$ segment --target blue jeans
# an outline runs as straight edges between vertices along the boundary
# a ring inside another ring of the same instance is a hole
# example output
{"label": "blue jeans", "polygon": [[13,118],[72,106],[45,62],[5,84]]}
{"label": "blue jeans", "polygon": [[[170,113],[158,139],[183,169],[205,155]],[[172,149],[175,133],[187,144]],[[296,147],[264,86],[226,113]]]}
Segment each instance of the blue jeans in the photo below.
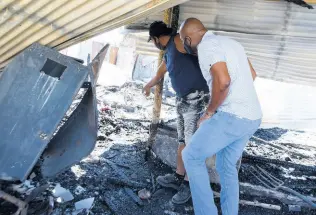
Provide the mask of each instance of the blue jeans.
{"label": "blue jeans", "polygon": [[244,149],[248,141],[260,125],[261,120],[251,120],[239,118],[232,114],[222,112],[218,112],[209,119],[204,121],[192,137],[190,142],[183,151],[182,155],[186,171],[189,178],[190,186],[194,207],[195,215],[217,215],[218,213],[214,200],[213,193],[210,184],[207,168],[205,162],[207,158],[216,154],[216,168],[220,177],[221,189],[221,195],[220,195],[222,215],[237,215],[239,204],[239,188],[238,173],[236,167],[236,163],[241,156]]}

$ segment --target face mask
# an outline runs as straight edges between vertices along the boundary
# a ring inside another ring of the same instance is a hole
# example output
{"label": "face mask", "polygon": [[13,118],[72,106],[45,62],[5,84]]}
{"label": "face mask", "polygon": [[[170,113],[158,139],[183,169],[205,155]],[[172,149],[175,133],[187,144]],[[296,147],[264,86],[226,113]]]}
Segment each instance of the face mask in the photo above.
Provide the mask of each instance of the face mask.
{"label": "face mask", "polygon": [[191,46],[187,45],[189,44],[184,44],[184,48],[187,53],[192,55],[195,54]]}
{"label": "face mask", "polygon": [[189,54],[194,55],[195,53],[192,47],[191,46],[191,38],[187,37],[186,37],[184,41],[184,45],[183,43],[185,51]]}

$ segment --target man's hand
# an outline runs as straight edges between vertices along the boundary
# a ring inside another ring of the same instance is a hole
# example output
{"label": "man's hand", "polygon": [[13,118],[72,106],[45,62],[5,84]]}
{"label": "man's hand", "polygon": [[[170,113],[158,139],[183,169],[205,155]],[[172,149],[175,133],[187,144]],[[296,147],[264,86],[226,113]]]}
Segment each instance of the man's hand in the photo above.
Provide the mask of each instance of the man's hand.
{"label": "man's hand", "polygon": [[157,74],[153,77],[151,81],[149,81],[143,89],[143,93],[147,98],[150,94],[151,88],[159,83],[164,76],[167,71],[166,64],[164,60],[163,60],[160,65],[158,69]]}
{"label": "man's hand", "polygon": [[257,76],[256,72],[253,67],[249,59],[248,58],[248,62],[251,70],[251,74],[253,79],[254,82]]}
{"label": "man's hand", "polygon": [[147,97],[150,95],[151,87],[148,85],[146,85],[143,89],[143,94]]}
{"label": "man's hand", "polygon": [[211,118],[214,114],[214,113],[205,112],[202,116],[197,123],[197,126],[200,127],[201,123],[206,120]]}

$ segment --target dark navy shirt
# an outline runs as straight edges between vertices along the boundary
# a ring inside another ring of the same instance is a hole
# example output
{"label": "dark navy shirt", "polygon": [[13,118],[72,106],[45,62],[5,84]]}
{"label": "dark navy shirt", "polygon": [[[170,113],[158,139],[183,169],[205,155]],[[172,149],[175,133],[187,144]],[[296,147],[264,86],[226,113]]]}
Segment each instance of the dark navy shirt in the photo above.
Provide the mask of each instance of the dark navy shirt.
{"label": "dark navy shirt", "polygon": [[176,93],[178,97],[184,97],[189,94],[196,91],[196,90],[200,91],[209,92],[209,89],[200,69],[198,59],[197,57],[189,54],[185,54],[178,51],[175,44],[174,40],[174,36],[171,36],[169,41],[167,45],[164,57],[171,81],[172,86]]}

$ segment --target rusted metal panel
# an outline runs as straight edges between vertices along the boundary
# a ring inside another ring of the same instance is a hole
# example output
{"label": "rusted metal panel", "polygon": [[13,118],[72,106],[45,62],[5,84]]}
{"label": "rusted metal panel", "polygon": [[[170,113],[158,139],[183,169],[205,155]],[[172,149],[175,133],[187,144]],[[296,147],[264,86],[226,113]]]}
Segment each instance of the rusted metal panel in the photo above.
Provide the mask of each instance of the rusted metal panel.
{"label": "rusted metal panel", "polygon": [[[104,46],[104,44],[96,41],[92,41],[92,50],[91,57],[92,59],[95,58],[100,51]],[[89,61],[88,64],[90,63]]]}
{"label": "rusted metal panel", "polygon": [[56,51],[38,44],[33,44],[16,57],[4,70],[3,74],[0,78],[0,134],[1,138],[0,145],[0,178],[7,180],[25,180],[37,161],[51,139],[59,123],[62,119],[70,106],[74,97],[77,93],[88,75],[89,69],[78,62],[66,56],[60,54]]}
{"label": "rusted metal panel", "polygon": [[94,78],[95,83],[91,83],[94,85],[96,84],[99,76],[99,74],[101,70],[102,65],[106,55],[109,48],[109,44],[106,44],[100,51],[93,60],[88,66],[91,68],[92,72],[93,72]]}
{"label": "rusted metal panel", "polygon": [[110,64],[116,65],[118,52],[119,48],[117,47],[111,47],[109,59],[109,63],[112,63]]}
{"label": "rusted metal panel", "polygon": [[5,1],[0,1],[0,68],[4,67],[14,56],[35,42],[60,50],[74,44],[90,38],[101,33],[120,27],[133,21],[137,20],[155,12],[158,12],[178,4],[188,1],[188,0],[87,0],[77,0],[73,1],[63,0],[49,0],[33,1],[29,0],[19,1],[13,1],[7,0]]}

